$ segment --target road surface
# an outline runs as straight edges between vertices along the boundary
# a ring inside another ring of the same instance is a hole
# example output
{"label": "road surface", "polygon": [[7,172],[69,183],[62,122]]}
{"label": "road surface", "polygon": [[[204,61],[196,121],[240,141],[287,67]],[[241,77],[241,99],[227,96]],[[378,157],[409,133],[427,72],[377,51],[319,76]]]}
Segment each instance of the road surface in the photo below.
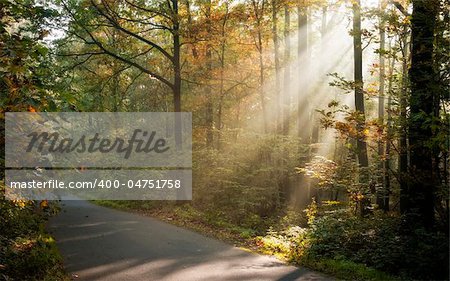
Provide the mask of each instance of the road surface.
{"label": "road surface", "polygon": [[63,201],[63,211],[56,217],[50,220],[49,229],[56,239],[59,248],[64,258],[66,270],[75,280],[122,281],[136,281],[171,280],[175,281],[232,280],[329,280],[329,278],[306,269],[287,265],[272,257],[250,253],[214,239],[209,238],[185,229],[178,227],[147,217],[94,205],[86,201]]}

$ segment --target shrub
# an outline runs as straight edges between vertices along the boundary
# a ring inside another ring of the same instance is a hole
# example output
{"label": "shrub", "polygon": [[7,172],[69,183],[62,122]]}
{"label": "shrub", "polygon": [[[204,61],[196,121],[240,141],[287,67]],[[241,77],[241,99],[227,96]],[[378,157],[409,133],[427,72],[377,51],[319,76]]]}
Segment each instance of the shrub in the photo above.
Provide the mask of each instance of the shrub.
{"label": "shrub", "polygon": [[258,135],[248,134],[240,137],[239,142],[229,144],[224,151],[220,151],[209,149],[198,149],[193,151],[193,203],[195,207],[205,212],[234,224],[249,228],[267,229],[272,221],[270,219],[277,216],[286,204],[282,200],[286,180],[296,177],[295,167],[299,166],[301,155],[299,151],[302,147],[295,138],[272,135]]}
{"label": "shrub", "polygon": [[54,241],[49,235],[45,233],[44,225],[47,218],[57,209],[51,204],[39,204],[33,201],[11,201],[0,198],[0,280],[68,280],[62,268],[62,259],[58,252]]}
{"label": "shrub", "polygon": [[404,234],[402,221],[401,217],[377,213],[367,218],[356,217],[349,209],[342,209],[320,215],[316,205],[312,204],[306,211],[309,218],[309,228],[291,227],[283,231],[276,232],[271,230],[263,237],[259,238],[259,244],[264,251],[284,257],[296,263],[308,266],[331,274],[337,277],[352,280],[384,280],[391,275],[410,280],[414,279],[439,280],[448,278],[448,237],[443,233],[426,231],[420,228],[412,235]]}

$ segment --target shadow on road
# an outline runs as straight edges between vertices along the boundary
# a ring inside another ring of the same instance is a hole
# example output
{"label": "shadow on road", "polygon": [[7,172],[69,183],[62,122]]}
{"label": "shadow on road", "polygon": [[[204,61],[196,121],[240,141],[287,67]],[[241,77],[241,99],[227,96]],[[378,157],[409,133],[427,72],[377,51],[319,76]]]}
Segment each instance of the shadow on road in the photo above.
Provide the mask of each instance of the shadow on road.
{"label": "shadow on road", "polygon": [[50,230],[56,238],[58,246],[64,258],[67,271],[79,280],[134,280],[291,280],[328,280],[327,278],[305,269],[288,266],[272,257],[252,254],[221,242],[201,235],[151,218],[97,206],[85,201],[63,201],[64,206],[61,214],[51,220],[49,226]]}

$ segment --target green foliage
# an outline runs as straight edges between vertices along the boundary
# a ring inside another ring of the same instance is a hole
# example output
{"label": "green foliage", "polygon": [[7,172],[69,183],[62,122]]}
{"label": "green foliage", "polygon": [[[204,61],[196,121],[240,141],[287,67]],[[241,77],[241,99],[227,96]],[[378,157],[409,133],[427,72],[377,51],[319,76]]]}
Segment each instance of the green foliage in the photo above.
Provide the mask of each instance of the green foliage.
{"label": "green foliage", "polygon": [[[342,205],[349,206],[356,212],[357,208],[361,206],[361,202],[374,196],[375,187],[374,185],[377,171],[377,166],[373,165],[369,167],[359,167],[355,161],[349,157],[343,157],[338,161],[333,161],[322,156],[314,156],[310,162],[306,163],[305,168],[297,168],[298,172],[303,174],[312,179],[318,189],[330,192],[342,192],[346,194],[349,202],[338,202],[334,201],[324,202],[326,206],[332,203],[335,205]],[[362,182],[359,178],[360,174],[368,175],[367,176],[368,181]]]}
{"label": "green foliage", "polygon": [[344,280],[378,280],[383,281],[388,280],[392,281],[397,279],[396,278],[383,272],[374,269],[366,266],[365,265],[342,259],[326,259],[328,258],[314,259],[309,257],[305,257],[305,258],[301,260],[301,264]]}
{"label": "green foliage", "polygon": [[268,235],[260,239],[262,248],[271,253],[277,253],[297,263],[330,273],[338,277],[350,280],[386,280],[388,275],[383,272],[406,279],[443,279],[448,277],[448,237],[443,233],[426,231],[422,229],[415,230],[414,235],[406,234],[400,218],[377,213],[372,218],[360,218],[344,209],[318,217],[310,215],[310,227],[293,233],[292,228],[277,233],[269,230]]}
{"label": "green foliage", "polygon": [[[370,218],[361,218],[353,216],[345,212],[338,212],[322,217],[316,220],[311,227],[311,246],[308,253],[314,256],[330,258],[342,257],[351,261],[368,265],[373,268],[401,276],[427,279],[446,278],[448,271],[448,240],[445,234],[428,232],[417,229],[414,235],[404,235],[400,218],[378,214]],[[427,268],[426,272],[422,268]]]}
{"label": "green foliage", "polygon": [[40,234],[33,238],[18,238],[6,249],[5,256],[6,276],[10,276],[13,278],[7,280],[64,280],[66,277],[61,269],[62,259],[56,247],[55,241],[50,236],[42,234]]}
{"label": "green foliage", "polygon": [[[44,225],[48,217],[54,213],[57,208],[52,204],[41,204],[31,201],[9,201],[2,198],[0,201],[0,229],[2,230],[0,236],[0,279],[9,281],[18,280],[66,280],[68,279],[63,270],[62,265],[62,258],[57,250],[55,242],[52,237],[45,232]],[[2,194],[5,190],[0,190]]]}
{"label": "green foliage", "polygon": [[22,0],[24,1],[2,0],[0,4],[0,51],[0,91],[1,95],[0,102],[0,107],[5,111],[30,111],[30,107],[34,110],[37,108],[44,110],[56,110],[55,96],[49,89],[54,77],[53,68],[50,66],[51,60],[48,54],[48,47],[42,43],[42,39],[50,32],[43,27],[55,15],[54,11],[35,4],[34,1]]}
{"label": "green foliage", "polygon": [[[280,256],[287,259],[291,259],[295,256],[300,256],[304,253],[301,253],[302,249],[307,248],[308,238],[308,229],[295,226],[278,232],[273,230],[273,228],[269,228],[267,235],[262,237],[258,237],[258,245],[262,247],[263,252]],[[297,247],[302,244],[302,247]],[[292,250],[297,249],[294,251]]]}
{"label": "green foliage", "polygon": [[291,179],[295,177],[295,168],[301,161],[301,156],[298,152],[301,146],[294,138],[275,136],[246,135],[241,137],[239,141],[232,145],[223,152],[207,149],[194,151],[193,160],[193,203],[195,207],[213,214],[215,218],[222,218],[235,224],[250,228],[265,229],[270,221],[266,219],[275,216],[282,206],[283,185],[286,178]]}

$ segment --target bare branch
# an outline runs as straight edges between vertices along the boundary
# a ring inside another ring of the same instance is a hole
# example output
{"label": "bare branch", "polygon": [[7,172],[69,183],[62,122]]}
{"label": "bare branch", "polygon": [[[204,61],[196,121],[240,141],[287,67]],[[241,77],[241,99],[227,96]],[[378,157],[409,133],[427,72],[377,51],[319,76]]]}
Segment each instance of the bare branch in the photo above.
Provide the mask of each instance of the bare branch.
{"label": "bare branch", "polygon": [[[94,35],[82,24],[80,24],[71,10],[65,3],[66,2],[62,1],[63,5],[66,10],[70,15],[75,22],[84,30],[92,41],[89,41],[75,33],[72,33],[79,38],[87,44],[95,45],[99,48],[106,54],[118,60],[130,65],[151,76],[155,78],[161,82],[165,84],[172,89],[174,88],[174,84],[165,78],[158,74],[131,60],[123,57],[111,51],[104,47],[102,43],[96,39]],[[151,47],[157,48],[154,46]]]}
{"label": "bare branch", "polygon": [[[102,11],[102,9],[95,4],[93,0],[91,0],[91,3],[100,14],[104,17],[117,29],[153,47],[159,51],[160,52],[173,63],[174,59],[172,55],[170,54],[160,46],[153,42],[123,27],[115,20]],[[111,11],[110,9],[107,10]]]}
{"label": "bare branch", "polygon": [[126,0],[125,1],[126,3],[133,7],[142,11],[150,13],[154,13],[155,14],[163,17],[169,20],[172,20],[172,18],[163,13],[159,12],[156,10],[151,9],[142,7],[135,4],[130,1]]}

